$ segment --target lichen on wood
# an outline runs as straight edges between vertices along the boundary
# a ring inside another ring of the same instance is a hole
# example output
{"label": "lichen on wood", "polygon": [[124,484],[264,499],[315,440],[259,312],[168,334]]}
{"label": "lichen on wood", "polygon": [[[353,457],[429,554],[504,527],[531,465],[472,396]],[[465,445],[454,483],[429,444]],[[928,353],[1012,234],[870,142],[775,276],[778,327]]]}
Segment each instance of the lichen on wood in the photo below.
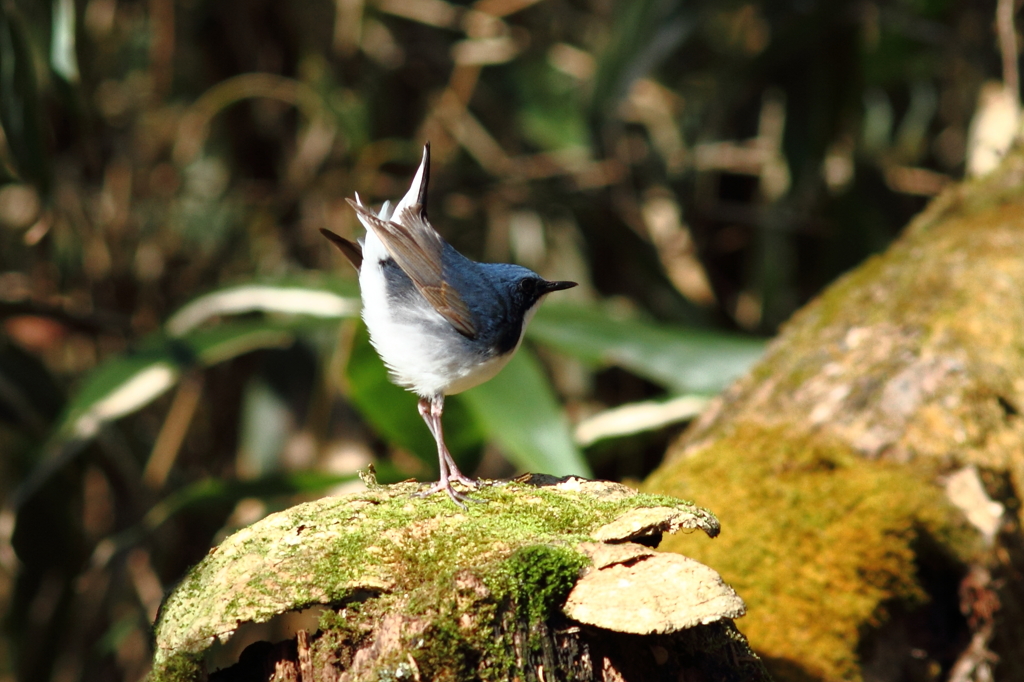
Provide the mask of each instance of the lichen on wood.
{"label": "lichen on wood", "polygon": [[[640,547],[645,556],[653,551],[634,542],[656,544],[662,534],[691,528],[715,537],[720,529],[712,513],[676,498],[642,494],[615,483],[534,476],[526,479],[486,486],[472,495],[480,502],[459,510],[445,496],[413,497],[417,484],[378,487],[365,492],[303,504],[268,517],[226,539],[195,567],[165,603],[156,629],[157,650],[152,681],[199,679],[203,652],[216,640],[227,640],[243,622],[264,622],[282,613],[320,604],[331,606],[321,621],[321,631],[306,638],[306,660],[320,660],[319,671],[334,671],[322,679],[370,679],[384,671],[414,670],[424,679],[503,679],[532,655],[585,668],[589,653],[573,659],[567,653],[590,646],[561,608],[583,574],[596,574],[608,565],[591,567],[593,547]],[[686,598],[664,604],[665,623],[649,631],[671,636],[686,628],[710,627],[748,654],[730,619],[743,613],[742,600],[710,569],[691,562],[701,590],[693,590],[696,615],[686,615]],[[622,619],[629,620],[629,590],[622,597]],[[600,622],[606,632],[615,632],[614,619]],[[755,657],[742,664],[761,671]],[[620,632],[636,632],[623,623]],[[713,601],[708,590],[718,585]]]}
{"label": "lichen on wood", "polygon": [[745,614],[745,605],[732,588],[725,584],[720,575],[711,568],[685,556],[654,551],[633,543],[610,545],[599,543],[584,543],[580,546],[593,562],[593,569],[578,581],[566,600],[564,612],[577,622],[640,635],[671,633],[729,618],[737,618]]}

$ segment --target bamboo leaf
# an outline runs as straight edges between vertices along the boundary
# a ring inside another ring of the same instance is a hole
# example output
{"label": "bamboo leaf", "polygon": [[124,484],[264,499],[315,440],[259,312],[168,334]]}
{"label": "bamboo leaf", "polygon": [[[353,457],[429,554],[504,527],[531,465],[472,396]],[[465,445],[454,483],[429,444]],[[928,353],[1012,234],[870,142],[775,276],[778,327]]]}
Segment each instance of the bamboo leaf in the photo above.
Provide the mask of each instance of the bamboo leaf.
{"label": "bamboo leaf", "polygon": [[28,27],[13,3],[3,3],[0,7],[0,124],[20,175],[23,179],[32,181],[45,188],[49,186],[49,154],[43,137],[36,70]]}
{"label": "bamboo leaf", "polygon": [[360,308],[358,293],[338,282],[329,284],[325,282],[318,285],[302,284],[298,285],[280,284],[248,284],[229,287],[205,294],[189,302],[168,319],[165,326],[169,334],[179,336],[197,327],[215,316],[253,312],[278,313],[340,319],[357,315]]}
{"label": "bamboo leaf", "polygon": [[527,332],[533,340],[547,344],[570,356],[602,365],[617,365],[679,393],[717,393],[745,372],[760,356],[764,348],[764,341],[737,335],[630,320],[615,320],[600,310],[578,306],[552,303],[546,305],[539,310]]}

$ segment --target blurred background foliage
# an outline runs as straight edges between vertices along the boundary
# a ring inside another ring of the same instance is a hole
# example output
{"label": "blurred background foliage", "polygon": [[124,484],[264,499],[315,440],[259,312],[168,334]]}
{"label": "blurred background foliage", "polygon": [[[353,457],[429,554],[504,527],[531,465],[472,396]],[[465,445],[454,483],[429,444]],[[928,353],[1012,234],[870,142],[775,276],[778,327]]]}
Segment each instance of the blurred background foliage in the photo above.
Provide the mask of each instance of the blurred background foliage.
{"label": "blurred background foliage", "polygon": [[835,277],[885,246],[930,197],[963,174],[975,102],[1004,72],[995,36],[996,0],[477,0],[1,0],[0,13],[0,602],[6,615],[0,645],[0,680],[139,680],[151,656],[149,630],[164,592],[225,533],[295,501],[361,484],[354,474],[372,462],[381,481],[434,476],[432,443],[409,394],[389,384],[360,324],[354,274],[317,231],[321,226],[354,238],[362,233],[343,199],[357,192],[375,204],[404,193],[424,140],[432,143],[431,219],[457,248],[476,259],[522,263],[550,278],[577,280],[582,286],[545,303],[518,358],[496,380],[449,402],[445,426],[457,458],[478,475],[503,477],[525,469],[639,479],[656,465],[669,439],[715,393],[748,367],[780,323]]}

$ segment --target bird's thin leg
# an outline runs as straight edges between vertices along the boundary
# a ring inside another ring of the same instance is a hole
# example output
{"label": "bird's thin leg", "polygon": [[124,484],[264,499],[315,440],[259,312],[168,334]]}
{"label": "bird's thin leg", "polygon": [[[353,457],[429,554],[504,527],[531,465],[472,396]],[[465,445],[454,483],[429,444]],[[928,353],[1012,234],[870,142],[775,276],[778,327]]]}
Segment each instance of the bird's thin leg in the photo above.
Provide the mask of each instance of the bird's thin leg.
{"label": "bird's thin leg", "polygon": [[475,488],[478,484],[461,473],[455,464],[444,442],[441,420],[443,409],[443,395],[438,395],[431,398],[421,398],[418,404],[419,412],[437,442],[440,473],[440,480],[428,489],[419,494],[423,497],[443,490],[448,494],[455,503],[464,508],[464,501],[476,501],[454,489],[452,485],[453,480]]}
{"label": "bird's thin leg", "polygon": [[434,416],[432,412],[433,400],[426,398],[420,398],[418,402],[418,409],[420,414],[434,438],[438,448],[438,456],[441,481],[448,481],[450,455],[446,458],[447,449],[443,441],[443,434],[439,433],[439,421]]}
{"label": "bird's thin leg", "polygon": [[430,415],[433,426],[431,430],[438,444],[439,460],[447,464],[450,479],[475,489],[479,487],[479,483],[461,473],[444,441],[442,426],[442,417],[444,401],[444,395],[439,395],[430,400]]}

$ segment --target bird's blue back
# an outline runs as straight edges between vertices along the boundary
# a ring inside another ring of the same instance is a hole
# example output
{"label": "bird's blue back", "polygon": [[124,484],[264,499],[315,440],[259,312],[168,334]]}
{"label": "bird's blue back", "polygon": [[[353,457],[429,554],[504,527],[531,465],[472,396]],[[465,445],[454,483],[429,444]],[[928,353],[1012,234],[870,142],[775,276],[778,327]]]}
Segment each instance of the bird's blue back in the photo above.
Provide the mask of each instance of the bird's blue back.
{"label": "bird's blue back", "polygon": [[[521,285],[525,281],[543,281],[536,273],[519,265],[500,263],[478,263],[464,256],[445,242],[442,258],[444,278],[461,296],[471,314],[478,333],[474,345],[500,355],[513,349],[519,341],[526,312],[540,299],[533,287]],[[406,274],[389,258],[383,264],[389,298],[397,302],[418,306],[429,305]]]}

